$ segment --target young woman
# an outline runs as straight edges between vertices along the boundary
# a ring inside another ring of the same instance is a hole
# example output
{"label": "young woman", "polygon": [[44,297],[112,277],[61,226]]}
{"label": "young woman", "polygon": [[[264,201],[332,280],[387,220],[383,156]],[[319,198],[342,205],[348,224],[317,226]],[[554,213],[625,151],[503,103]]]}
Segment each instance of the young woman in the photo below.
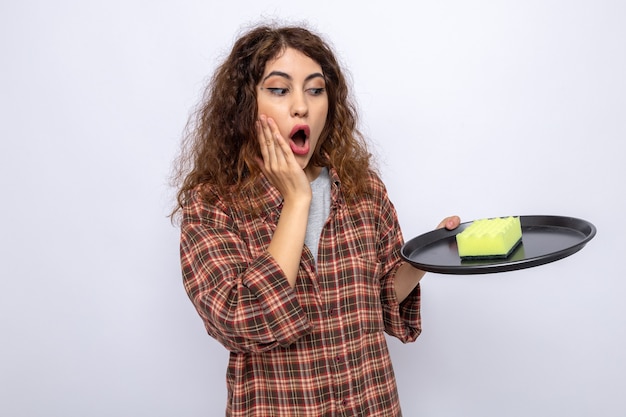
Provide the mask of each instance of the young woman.
{"label": "young woman", "polygon": [[[401,416],[400,404],[384,331],[407,343],[415,340],[421,331],[419,281],[424,273],[403,262],[399,254],[403,241],[396,212],[378,175],[371,165],[371,157],[358,130],[355,108],[350,99],[347,82],[329,45],[307,28],[260,26],[250,30],[237,40],[230,54],[214,75],[185,142],[178,168],[178,205],[174,214],[181,216],[181,261],[185,288],[210,334],[231,352],[227,373],[227,416]],[[456,228],[459,217],[446,217],[439,227]]]}

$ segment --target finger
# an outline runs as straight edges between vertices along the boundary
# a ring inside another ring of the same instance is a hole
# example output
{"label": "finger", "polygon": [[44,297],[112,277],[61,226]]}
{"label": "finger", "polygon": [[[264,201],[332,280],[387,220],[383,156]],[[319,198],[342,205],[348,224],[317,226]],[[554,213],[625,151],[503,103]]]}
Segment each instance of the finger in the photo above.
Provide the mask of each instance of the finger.
{"label": "finger", "polygon": [[459,217],[455,215],[456,216],[451,216],[447,217],[441,221],[437,227],[438,229],[446,227],[445,228],[449,230],[450,230],[454,229],[459,226],[460,222],[460,218]]}
{"label": "finger", "polygon": [[258,161],[264,164],[269,160],[269,156],[268,149],[266,144],[266,140],[260,119],[256,123],[257,137],[262,158]]}
{"label": "finger", "polygon": [[451,216],[447,218],[446,218],[444,223],[444,227],[449,230],[455,229],[455,228],[459,226],[460,222],[460,218],[457,216]]}
{"label": "finger", "polygon": [[259,142],[264,161],[268,167],[276,164],[276,152],[274,148],[274,140],[272,132],[269,126],[267,118],[263,115],[261,115],[259,121],[260,130],[259,133]]}
{"label": "finger", "polygon": [[286,160],[292,152],[286,140],[282,137],[274,120],[268,117],[267,122],[272,135],[272,140],[274,145],[274,149],[276,153],[277,161],[281,162]]}
{"label": "finger", "polygon": [[267,116],[261,115],[259,120],[261,128],[262,137],[263,143],[268,148],[273,145],[274,140],[272,136],[272,132],[270,127],[268,118],[266,117]]}

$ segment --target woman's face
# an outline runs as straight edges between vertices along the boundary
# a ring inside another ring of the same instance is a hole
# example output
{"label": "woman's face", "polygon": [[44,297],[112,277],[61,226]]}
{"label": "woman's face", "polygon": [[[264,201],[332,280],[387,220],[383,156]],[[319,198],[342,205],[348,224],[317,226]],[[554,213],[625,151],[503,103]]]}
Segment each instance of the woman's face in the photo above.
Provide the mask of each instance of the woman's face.
{"label": "woman's face", "polygon": [[320,135],[325,125],[328,112],[328,97],[325,87],[325,79],[319,64],[299,51],[288,47],[284,52],[266,63],[264,73],[257,89],[257,102],[259,115],[265,115],[275,121],[282,136],[289,144],[294,156],[310,179],[315,178],[319,172],[320,167],[310,167],[309,163],[319,140]]}

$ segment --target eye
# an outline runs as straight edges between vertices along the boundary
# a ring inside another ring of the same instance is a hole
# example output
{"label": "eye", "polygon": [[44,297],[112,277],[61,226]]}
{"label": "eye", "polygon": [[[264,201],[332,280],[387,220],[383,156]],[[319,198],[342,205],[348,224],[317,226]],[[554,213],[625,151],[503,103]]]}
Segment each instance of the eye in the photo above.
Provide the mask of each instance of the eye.
{"label": "eye", "polygon": [[287,94],[289,89],[285,88],[271,87],[273,88],[266,88],[271,94],[279,96],[283,96]]}
{"label": "eye", "polygon": [[307,90],[311,95],[316,96],[322,95],[325,91],[325,88],[321,87],[322,88],[311,88]]}

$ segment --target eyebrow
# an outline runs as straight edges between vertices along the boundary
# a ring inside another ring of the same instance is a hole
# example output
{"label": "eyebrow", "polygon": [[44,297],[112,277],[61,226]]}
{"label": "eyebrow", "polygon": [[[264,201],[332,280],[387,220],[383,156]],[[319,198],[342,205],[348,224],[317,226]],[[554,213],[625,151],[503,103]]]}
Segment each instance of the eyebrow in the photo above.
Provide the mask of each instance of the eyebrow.
{"label": "eyebrow", "polygon": [[[271,71],[264,79],[263,77],[263,82],[267,80],[269,78],[273,76],[277,76],[285,78],[288,80],[292,81],[293,79],[290,75],[284,72],[280,71]],[[324,75],[321,73],[312,73],[305,78],[305,82],[315,78],[321,78],[325,79]]]}

